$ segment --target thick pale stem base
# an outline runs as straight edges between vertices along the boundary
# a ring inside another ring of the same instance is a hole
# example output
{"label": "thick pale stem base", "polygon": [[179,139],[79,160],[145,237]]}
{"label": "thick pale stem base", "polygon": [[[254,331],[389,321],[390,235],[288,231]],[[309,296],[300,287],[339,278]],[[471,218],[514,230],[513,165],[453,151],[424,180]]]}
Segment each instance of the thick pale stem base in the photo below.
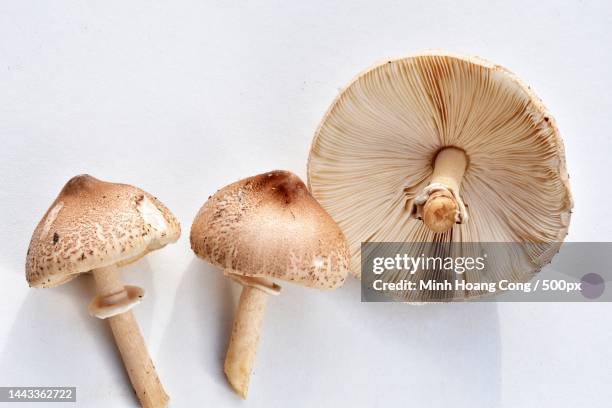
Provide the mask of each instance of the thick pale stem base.
{"label": "thick pale stem base", "polygon": [[260,330],[266,305],[268,294],[261,290],[250,286],[244,286],[242,290],[238,307],[235,318],[230,341],[225,361],[224,370],[229,382],[235,391],[244,399],[246,399],[250,377],[254,363],[260,336]]}
{"label": "thick pale stem base", "polygon": [[[148,408],[166,407],[169,399],[161,384],[144,342],[137,323],[132,312],[128,311],[108,318],[115,340],[133,387],[142,406]],[[119,294],[124,290],[117,270],[115,266],[93,270],[99,296],[111,296]]]}
{"label": "thick pale stem base", "polygon": [[460,188],[463,176],[465,172],[467,164],[467,157],[464,151],[453,147],[449,147],[440,151],[436,157],[434,165],[434,171],[428,189],[427,198],[423,205],[421,213],[423,221],[433,232],[440,233],[450,230],[455,223],[465,221],[467,214],[464,206],[459,195]]}

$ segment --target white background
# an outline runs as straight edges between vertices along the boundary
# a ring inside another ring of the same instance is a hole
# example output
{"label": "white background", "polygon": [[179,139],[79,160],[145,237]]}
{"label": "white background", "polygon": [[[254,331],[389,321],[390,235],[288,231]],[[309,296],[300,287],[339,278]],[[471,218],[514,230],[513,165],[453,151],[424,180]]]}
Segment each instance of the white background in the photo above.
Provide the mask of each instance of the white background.
{"label": "white background", "polygon": [[309,146],[318,122],[340,88],[358,72],[380,60],[432,47],[481,56],[510,68],[531,85],[557,119],[564,138],[575,206],[569,241],[612,240],[611,194],[609,185],[612,121],[612,10],[606,1],[446,1],[288,2],[172,1],[0,1],[0,323],[0,385],[76,385],[79,405],[103,407],[134,406],[136,402],[106,323],[87,316],[86,306],[94,294],[93,279],[85,276],[57,289],[29,290],[24,277],[24,260],[32,230],[65,182],[73,175],[86,172],[103,179],[134,184],[158,196],[183,222],[181,240],[124,269],[125,281],[145,287],[149,296],[134,310],[173,406],[324,407],[609,407],[612,400],[612,305],[603,304],[457,304],[416,307],[399,304],[361,304],[358,281],[352,280],[336,292],[320,292],[286,284],[280,297],[270,300],[248,399],[244,403],[229,389],[221,370],[239,288],[193,256],[188,244],[189,225],[201,204],[218,188],[237,179],[273,169],[288,169],[304,177]]}

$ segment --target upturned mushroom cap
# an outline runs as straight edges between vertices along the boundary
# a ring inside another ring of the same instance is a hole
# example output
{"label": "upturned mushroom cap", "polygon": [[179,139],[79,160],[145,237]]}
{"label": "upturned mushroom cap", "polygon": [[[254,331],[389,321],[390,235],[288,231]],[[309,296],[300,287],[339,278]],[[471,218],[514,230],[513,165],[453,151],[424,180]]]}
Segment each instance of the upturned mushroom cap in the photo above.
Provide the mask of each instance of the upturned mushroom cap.
{"label": "upturned mushroom cap", "polygon": [[193,222],[190,239],[192,248],[198,256],[230,273],[244,276],[275,278],[317,288],[337,288],[344,282],[348,271],[348,254],[344,234],[333,220],[310,194],[302,181],[294,174],[284,171],[273,171],[235,182],[218,191],[203,205]]}
{"label": "upturned mushroom cap", "polygon": [[149,252],[176,241],[180,235],[180,225],[172,213],[157,199],[141,189],[129,185],[105,182],[88,175],[80,175],[69,180],[37,226],[32,236],[27,255],[26,266],[26,278],[31,287],[54,287],[69,281],[84,272],[114,264],[123,265],[135,261]]}
{"label": "upturned mushroom cap", "polygon": [[[360,276],[360,242],[560,242],[567,234],[572,205],[562,141],[553,118],[532,91],[506,69],[478,58],[457,56],[443,53],[430,53],[385,62],[359,75],[337,97],[323,119],[313,141],[308,166],[309,186],[313,195],[338,223],[347,236],[351,257],[351,273]],[[465,152],[467,163],[460,190],[465,206],[463,223],[454,225],[448,232],[436,234],[420,220],[414,218],[414,207],[431,180],[436,156],[441,150],[452,146]]]}

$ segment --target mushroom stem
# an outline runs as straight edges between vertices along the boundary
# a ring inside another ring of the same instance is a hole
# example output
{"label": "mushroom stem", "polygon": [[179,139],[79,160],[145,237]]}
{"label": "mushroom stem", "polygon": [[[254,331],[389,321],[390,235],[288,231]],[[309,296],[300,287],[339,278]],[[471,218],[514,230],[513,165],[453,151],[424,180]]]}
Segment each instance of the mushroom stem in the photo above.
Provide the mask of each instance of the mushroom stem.
{"label": "mushroom stem", "polygon": [[436,156],[434,163],[434,170],[430,184],[438,183],[443,184],[451,190],[459,191],[463,176],[465,172],[467,164],[467,156],[463,150],[453,147],[449,147],[441,150]]}
{"label": "mushroom stem", "polygon": [[[136,394],[142,406],[146,408],[161,407],[166,407],[169,398],[160,382],[153,364],[149,355],[139,328],[131,310],[108,318],[116,343]],[[92,270],[99,296],[116,296],[124,291],[124,286],[121,281],[116,265]]]}
{"label": "mushroom stem", "polygon": [[225,360],[224,369],[226,375],[233,389],[244,399],[246,399],[251,372],[253,367],[257,350],[260,335],[259,335],[267,300],[268,294],[264,291],[253,286],[244,285],[241,294],[237,311],[235,317],[230,341]]}
{"label": "mushroom stem", "polygon": [[467,156],[463,150],[453,147],[449,147],[441,150],[435,158],[432,178],[429,184],[419,195],[415,200],[416,212],[417,217],[422,218],[427,227],[437,234],[450,230],[455,223],[461,223],[467,220],[467,214],[459,193],[461,184],[467,165]]}

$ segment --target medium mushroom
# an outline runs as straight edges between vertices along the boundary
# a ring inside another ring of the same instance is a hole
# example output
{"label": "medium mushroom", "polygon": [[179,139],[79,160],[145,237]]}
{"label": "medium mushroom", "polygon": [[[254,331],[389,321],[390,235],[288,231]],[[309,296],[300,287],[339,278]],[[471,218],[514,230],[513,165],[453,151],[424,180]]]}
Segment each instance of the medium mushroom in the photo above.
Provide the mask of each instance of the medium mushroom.
{"label": "medium mushroom", "polygon": [[[313,140],[308,165],[308,182],[313,195],[338,223],[347,236],[351,257],[351,273],[360,276],[360,243],[368,242],[561,242],[567,233],[572,205],[562,141],[554,120],[540,101],[517,77],[502,67],[477,58],[440,53],[429,53],[384,62],[361,74],[340,93],[324,117]],[[518,272],[512,279],[528,279],[531,275]]]}
{"label": "medium mushroom", "polygon": [[160,382],[131,309],[145,296],[142,288],[124,285],[120,278],[118,268],[141,258],[149,252],[176,241],[180,235],[180,225],[174,216],[159,200],[140,189],[129,185],[104,182],[88,175],[80,175],[69,180],[37,226],[32,236],[27,255],[26,266],[26,279],[31,287],[43,288],[54,287],[68,282],[83,273],[91,271],[94,277],[98,293],[89,306],[89,311],[92,316],[108,320],[130,379],[142,407],[162,407],[167,405],[168,397]]}
{"label": "medium mushroom", "polygon": [[242,398],[246,398],[251,373],[259,339],[259,334],[268,295],[277,295],[281,289],[272,279],[278,279],[309,287],[324,289],[333,289],[342,285],[348,272],[348,255],[345,238],[339,227],[310,194],[302,181],[292,173],[284,171],[273,171],[238,181],[223,188],[213,195],[199,211],[192,225],[190,239],[192,248],[199,257],[224,270],[225,275],[243,286],[224,366],[225,373],[232,387]]}

